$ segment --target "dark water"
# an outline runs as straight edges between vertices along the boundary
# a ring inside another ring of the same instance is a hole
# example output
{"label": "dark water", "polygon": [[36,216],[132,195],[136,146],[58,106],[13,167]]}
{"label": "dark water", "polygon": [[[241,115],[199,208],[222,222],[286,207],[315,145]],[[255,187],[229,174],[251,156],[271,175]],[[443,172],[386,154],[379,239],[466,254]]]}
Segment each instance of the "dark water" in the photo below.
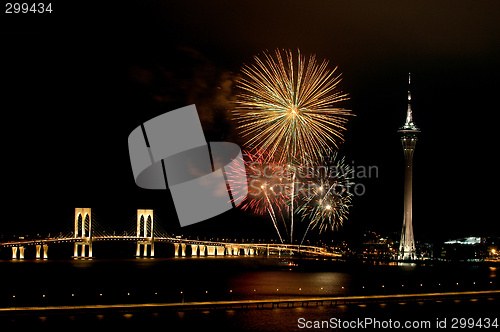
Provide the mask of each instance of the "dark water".
{"label": "dark water", "polygon": [[[298,266],[290,266],[277,259],[257,257],[183,258],[111,260],[98,259],[90,260],[0,261],[2,284],[0,291],[0,307],[124,303],[179,302],[302,297],[385,294],[498,289],[498,268],[484,265],[414,264],[383,264],[363,263],[349,264],[340,262],[308,260],[300,261]],[[27,326],[77,329],[85,326],[120,327],[127,329],[136,329],[153,324],[165,326],[165,330],[197,330],[209,328],[218,330],[275,331],[308,330],[299,328],[299,317],[307,321],[337,319],[357,319],[370,317],[382,319],[432,319],[432,323],[441,318],[484,317],[497,315],[498,301],[493,299],[481,299],[473,302],[469,301],[433,303],[379,304],[268,309],[187,311],[150,311],[137,313],[95,312],[88,314],[35,316],[1,315],[0,320],[4,326],[21,329]]]}

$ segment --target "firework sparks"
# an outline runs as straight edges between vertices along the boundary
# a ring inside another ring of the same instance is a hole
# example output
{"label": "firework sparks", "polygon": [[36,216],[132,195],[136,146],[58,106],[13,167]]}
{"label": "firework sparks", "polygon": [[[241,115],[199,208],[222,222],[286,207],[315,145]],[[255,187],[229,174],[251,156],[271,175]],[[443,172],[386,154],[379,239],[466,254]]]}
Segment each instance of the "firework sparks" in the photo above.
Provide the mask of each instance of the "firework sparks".
{"label": "firework sparks", "polygon": [[[293,217],[296,213],[302,222],[306,221],[307,228],[303,234],[302,243],[310,229],[318,228],[320,232],[337,229],[347,218],[351,201],[353,195],[350,191],[353,171],[345,162],[344,158],[338,160],[335,152],[317,163],[297,166],[279,164],[265,153],[253,154],[246,151],[243,154],[245,168],[232,168],[228,173],[228,180],[233,188],[240,186],[248,186],[248,193],[245,200],[239,198],[237,191],[233,192],[233,201],[239,202],[238,207],[259,214],[269,216],[282,243],[285,235],[292,241],[293,237]],[[246,182],[238,183],[242,179],[246,179]]]}
{"label": "firework sparks", "polygon": [[318,64],[314,54],[308,60],[298,51],[295,58],[290,50],[284,51],[284,55],[277,49],[274,56],[266,52],[261,57],[255,56],[255,64],[244,66],[238,85],[242,92],[237,95],[235,107],[232,112],[242,136],[247,139],[246,144],[254,147],[260,151],[265,150],[279,162],[296,160],[300,163],[318,159],[333,146],[338,147],[338,143],[343,141],[342,134],[348,116],[352,115],[349,110],[332,107],[335,103],[348,99],[346,94],[336,90],[341,76],[335,74],[336,68],[332,70],[328,69],[328,60]]}
{"label": "firework sparks", "polygon": [[[228,172],[228,181],[233,189],[242,186],[248,187],[248,192],[245,200],[240,199],[237,189],[233,194],[233,202],[240,202],[237,206],[244,210],[248,210],[261,215],[268,214],[270,217],[282,243],[283,239],[280,229],[288,234],[289,230],[287,225],[285,216],[289,214],[289,204],[293,197],[293,186],[290,179],[293,176],[289,167],[278,163],[265,153],[260,153],[254,154],[244,151],[243,158],[244,169],[240,168],[230,168]],[[248,180],[243,183],[238,183],[243,178]]]}
{"label": "firework sparks", "polygon": [[305,232],[301,244],[303,242],[309,230],[318,227],[321,232],[327,229],[333,230],[339,228],[347,218],[348,212],[353,194],[349,190],[352,184],[350,180],[352,177],[353,170],[345,164],[344,158],[336,161],[336,152],[329,157],[329,160],[317,167],[311,166],[312,172],[308,172],[308,181],[307,190],[301,190],[297,194],[301,196],[301,203],[296,212],[302,216],[302,220],[308,220],[309,224]]}

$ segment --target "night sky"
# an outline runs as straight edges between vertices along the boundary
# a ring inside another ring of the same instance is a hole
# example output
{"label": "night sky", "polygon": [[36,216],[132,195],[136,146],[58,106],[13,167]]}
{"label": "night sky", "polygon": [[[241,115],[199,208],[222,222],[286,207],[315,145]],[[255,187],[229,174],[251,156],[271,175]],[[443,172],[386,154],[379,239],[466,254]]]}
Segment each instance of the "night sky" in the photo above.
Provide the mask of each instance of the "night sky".
{"label": "night sky", "polygon": [[92,207],[96,220],[120,232],[132,228],[137,208],[154,208],[164,228],[176,234],[192,233],[241,234],[251,237],[273,233],[271,221],[234,210],[190,228],[180,230],[169,192],[144,190],[135,186],[128,155],[127,137],[134,128],[153,117],[182,106],[196,103],[207,140],[240,142],[227,111],[228,103],[234,95],[234,81],[242,66],[263,50],[298,49],[305,54],[315,53],[320,60],[326,59],[342,73],[341,90],[348,93],[351,99],[341,105],[357,114],[350,122],[339,152],[356,165],[378,166],[378,178],[357,180],[366,186],[366,194],[354,199],[349,218],[341,232],[367,229],[385,233],[400,232],[403,219],[403,197],[404,159],[397,129],[404,123],[406,114],[408,71],[412,73],[413,114],[416,125],[422,130],[414,154],[413,219],[416,240],[445,239],[469,235],[500,235],[500,226],[496,215],[498,186],[496,117],[499,110],[497,77],[500,73],[500,1],[486,1],[138,1],[133,5],[118,8],[83,6],[53,3],[53,16],[24,17],[0,16],[2,24],[0,60],[4,194],[0,234],[55,233],[71,229],[75,207]]}

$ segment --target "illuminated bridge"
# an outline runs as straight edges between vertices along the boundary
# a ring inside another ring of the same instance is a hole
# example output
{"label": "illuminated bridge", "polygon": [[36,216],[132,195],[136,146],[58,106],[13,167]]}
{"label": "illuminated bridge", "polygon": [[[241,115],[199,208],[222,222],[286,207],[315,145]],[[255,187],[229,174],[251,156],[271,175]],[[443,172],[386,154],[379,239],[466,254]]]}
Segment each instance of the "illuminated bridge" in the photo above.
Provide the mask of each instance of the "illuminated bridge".
{"label": "illuminated bridge", "polygon": [[[38,239],[22,239],[0,243],[0,247],[12,247],[12,259],[24,259],[26,247],[35,247],[35,258],[40,259],[48,259],[48,246],[64,243],[74,243],[73,258],[93,258],[92,242],[115,241],[128,241],[136,243],[136,257],[154,257],[154,248],[156,243],[168,243],[174,245],[174,256],[202,256],[279,255],[284,254],[329,257],[341,257],[341,254],[327,251],[325,248],[313,246],[304,246],[287,244],[245,243],[237,243],[195,240],[169,236],[154,219],[153,210],[137,210],[137,222],[130,236],[127,232],[122,235],[107,235],[114,232],[107,230],[93,222],[90,208],[75,208],[74,231],[54,237],[50,237]],[[185,250],[189,246],[191,250]]]}

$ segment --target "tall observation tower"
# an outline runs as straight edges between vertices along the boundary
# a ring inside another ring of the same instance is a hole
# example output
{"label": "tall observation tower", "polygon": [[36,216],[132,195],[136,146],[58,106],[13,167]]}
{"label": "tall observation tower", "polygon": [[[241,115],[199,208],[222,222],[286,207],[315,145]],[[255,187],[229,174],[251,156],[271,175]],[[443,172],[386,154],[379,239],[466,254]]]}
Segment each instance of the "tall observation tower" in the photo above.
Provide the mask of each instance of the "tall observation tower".
{"label": "tall observation tower", "polygon": [[411,97],[410,88],[411,76],[409,73],[408,100],[408,106],[405,124],[397,131],[401,134],[401,140],[404,151],[405,163],[405,175],[404,198],[404,214],[399,253],[400,259],[409,260],[416,258],[416,249],[413,231],[412,218],[412,173],[413,155],[417,139],[417,135],[420,131],[413,121],[411,105]]}

